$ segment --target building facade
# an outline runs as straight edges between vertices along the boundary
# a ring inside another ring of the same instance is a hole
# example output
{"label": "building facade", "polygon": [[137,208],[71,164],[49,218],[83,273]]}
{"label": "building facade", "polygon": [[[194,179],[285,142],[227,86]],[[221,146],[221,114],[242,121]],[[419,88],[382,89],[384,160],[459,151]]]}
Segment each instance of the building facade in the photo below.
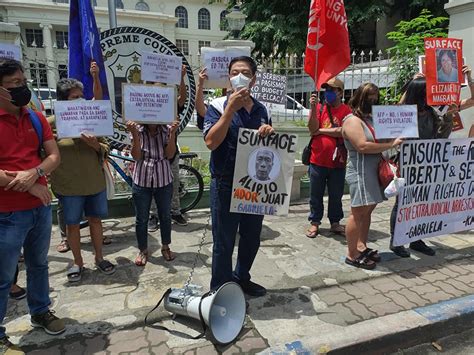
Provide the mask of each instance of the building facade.
{"label": "building facade", "polygon": [[[0,0],[0,41],[19,44],[22,48],[24,61],[28,77],[33,80],[34,87],[44,87],[55,88],[58,79],[67,76],[69,5],[69,0]],[[142,27],[156,32],[164,36],[177,45],[194,68],[199,67],[199,56],[200,48],[204,46],[211,46],[224,38],[228,34],[225,23],[227,0],[215,1],[211,4],[205,0],[115,0],[117,8],[117,25]],[[109,29],[109,23],[108,0],[92,0],[99,32]]]}

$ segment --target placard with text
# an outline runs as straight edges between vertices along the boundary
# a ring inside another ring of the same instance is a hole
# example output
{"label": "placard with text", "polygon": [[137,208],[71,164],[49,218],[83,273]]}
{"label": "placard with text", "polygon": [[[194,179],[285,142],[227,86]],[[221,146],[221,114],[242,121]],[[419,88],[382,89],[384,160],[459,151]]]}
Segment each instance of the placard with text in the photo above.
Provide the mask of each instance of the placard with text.
{"label": "placard with text", "polygon": [[230,212],[263,215],[288,215],[294,167],[294,158],[297,147],[298,136],[294,134],[282,133],[274,133],[266,137],[260,137],[257,130],[240,128],[238,139],[236,162],[233,182]]}
{"label": "placard with text", "polygon": [[147,81],[179,85],[181,81],[182,65],[183,62],[182,57],[149,52],[144,52],[141,56],[141,77],[142,81]]}
{"label": "placard with text", "polygon": [[463,42],[461,39],[449,38],[427,38],[424,40],[426,61],[426,81],[427,101],[428,105],[435,106],[458,104],[460,100],[461,82],[463,81],[462,74],[462,50]]}
{"label": "placard with text", "polygon": [[176,90],[175,86],[164,86],[140,84],[123,84],[122,92],[123,94],[123,119],[145,124],[171,124],[176,118],[177,113]]}
{"label": "placard with text", "polygon": [[405,185],[399,193],[393,246],[398,246],[429,237],[439,236],[466,230],[474,229],[474,139],[444,139],[405,141],[400,148],[400,169],[401,177],[405,178]]}
{"label": "placard with text", "polygon": [[19,46],[7,43],[0,43],[0,58],[5,58],[17,60],[17,61],[21,61],[21,50]]}
{"label": "placard with text", "polygon": [[263,103],[268,109],[277,108],[284,109],[286,105],[286,97],[287,79],[285,75],[281,75],[277,74],[257,72],[255,85],[251,88],[252,95],[253,97]]}
{"label": "placard with text", "polygon": [[390,139],[402,137],[405,138],[419,138],[417,112],[417,105],[376,105],[372,107],[372,115],[376,139]]}
{"label": "placard with text", "polygon": [[114,136],[113,118],[112,113],[111,102],[107,100],[74,100],[72,101],[58,101],[54,103],[56,127],[58,139],[69,138],[76,138],[80,137],[82,133],[93,135],[97,137],[110,136]]}

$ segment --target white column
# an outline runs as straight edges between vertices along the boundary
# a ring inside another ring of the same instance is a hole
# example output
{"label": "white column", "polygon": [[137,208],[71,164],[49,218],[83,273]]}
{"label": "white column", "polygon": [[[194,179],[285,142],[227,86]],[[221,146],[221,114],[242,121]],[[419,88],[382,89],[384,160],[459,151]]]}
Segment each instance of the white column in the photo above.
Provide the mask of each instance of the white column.
{"label": "white column", "polygon": [[54,58],[52,37],[51,33],[52,29],[52,24],[39,24],[43,31],[43,44],[45,51],[47,71],[47,75],[48,85],[49,88],[56,88],[57,79],[57,73],[56,62]]}
{"label": "white column", "polygon": [[[470,65],[471,68],[474,68],[474,15],[474,0],[451,0],[444,6],[450,16],[449,33],[449,38],[458,38],[463,39],[463,55],[466,59],[466,64]],[[450,137],[467,137],[471,125],[474,124],[474,108],[472,108],[461,112],[461,118],[463,123],[464,129],[461,131],[454,132]],[[463,88],[461,94],[463,99],[470,96],[470,92],[468,88]]]}

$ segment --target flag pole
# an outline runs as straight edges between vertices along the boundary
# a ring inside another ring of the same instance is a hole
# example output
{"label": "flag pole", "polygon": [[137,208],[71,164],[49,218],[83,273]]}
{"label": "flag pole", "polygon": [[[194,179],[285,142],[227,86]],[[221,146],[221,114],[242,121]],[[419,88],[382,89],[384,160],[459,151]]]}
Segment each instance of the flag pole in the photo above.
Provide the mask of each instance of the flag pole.
{"label": "flag pole", "polygon": [[317,86],[318,78],[318,62],[319,52],[320,32],[320,17],[318,17],[317,24],[318,31],[317,32],[317,36],[315,50],[316,51],[315,56],[315,87],[317,94],[318,102],[319,100],[319,91]]}
{"label": "flag pole", "polygon": [[109,25],[110,29],[118,27],[117,26],[116,7],[116,0],[108,0],[108,4],[109,20]]}

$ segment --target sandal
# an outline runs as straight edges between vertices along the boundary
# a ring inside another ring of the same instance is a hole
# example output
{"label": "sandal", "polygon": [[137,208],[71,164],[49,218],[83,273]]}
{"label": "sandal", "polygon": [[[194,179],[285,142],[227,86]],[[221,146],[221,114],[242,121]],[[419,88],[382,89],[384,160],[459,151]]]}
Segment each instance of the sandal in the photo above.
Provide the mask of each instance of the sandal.
{"label": "sandal", "polygon": [[345,236],[345,226],[338,223],[333,223],[335,224],[332,224],[330,229],[330,233],[341,235],[341,236]]}
{"label": "sandal", "polygon": [[111,238],[107,236],[103,236],[103,245],[108,245],[112,243],[112,239]]}
{"label": "sandal", "polygon": [[148,256],[148,252],[146,251],[140,251],[137,256],[135,260],[135,265],[138,266],[145,266],[147,262]]}
{"label": "sandal", "polygon": [[115,266],[110,262],[104,259],[103,260],[97,263],[96,261],[96,264],[97,268],[103,273],[107,275],[109,275],[113,274],[116,270]]}
{"label": "sandal", "polygon": [[174,254],[170,249],[169,247],[165,247],[167,248],[162,248],[161,251],[162,255],[166,261],[171,261],[175,259],[175,255]]}
{"label": "sandal", "polygon": [[[311,225],[310,229],[308,229],[305,235],[306,237],[311,238],[315,238],[319,233],[319,226],[315,224],[313,225]],[[312,228],[315,227],[315,229]]]}
{"label": "sandal", "polygon": [[72,282],[71,283],[80,281],[82,276],[82,272],[84,268],[75,264],[70,268],[69,268],[67,272],[67,276],[68,282]]}
{"label": "sandal", "polygon": [[364,269],[368,270],[372,270],[376,267],[376,263],[369,259],[366,255],[360,254],[356,259],[352,260],[347,257],[346,256],[345,263],[347,264],[355,267]]}
{"label": "sandal", "polygon": [[70,249],[68,242],[65,238],[64,240],[63,238],[56,248],[59,253],[64,253],[69,251]]}
{"label": "sandal", "polygon": [[381,257],[378,252],[378,250],[375,250],[370,248],[366,248],[361,254],[365,255],[368,259],[373,261],[375,262],[379,262],[381,261]]}

